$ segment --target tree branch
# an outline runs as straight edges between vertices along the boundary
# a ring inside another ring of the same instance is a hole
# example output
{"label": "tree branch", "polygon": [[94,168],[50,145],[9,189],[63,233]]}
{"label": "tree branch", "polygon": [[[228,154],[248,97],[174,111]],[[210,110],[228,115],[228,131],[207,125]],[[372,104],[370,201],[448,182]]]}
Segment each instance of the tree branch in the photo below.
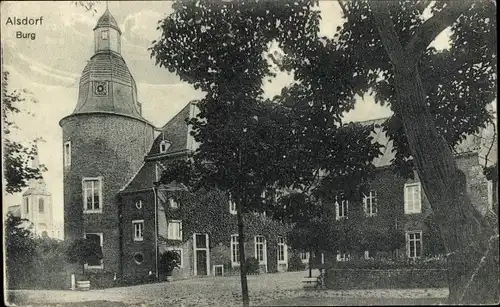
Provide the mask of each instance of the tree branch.
{"label": "tree branch", "polygon": [[370,6],[372,11],[373,19],[376,25],[384,47],[391,61],[392,65],[400,69],[406,67],[407,62],[405,53],[400,41],[399,37],[396,31],[390,15],[389,8],[390,3],[385,1],[376,1],[370,1]]}
{"label": "tree branch", "polygon": [[473,0],[455,0],[447,2],[449,3],[439,12],[420,25],[406,47],[405,50],[409,60],[413,63],[417,62],[428,46],[440,33],[455,22],[461,14],[469,8],[473,2]]}

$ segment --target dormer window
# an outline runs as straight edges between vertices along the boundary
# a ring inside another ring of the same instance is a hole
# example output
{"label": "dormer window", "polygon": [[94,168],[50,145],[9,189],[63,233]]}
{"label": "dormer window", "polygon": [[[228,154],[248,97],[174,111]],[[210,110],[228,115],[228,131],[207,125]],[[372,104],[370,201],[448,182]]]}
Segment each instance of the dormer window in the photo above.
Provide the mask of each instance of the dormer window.
{"label": "dormer window", "polygon": [[103,40],[107,40],[108,38],[109,32],[108,30],[104,30],[101,32],[101,36]]}
{"label": "dormer window", "polygon": [[160,143],[160,153],[165,153],[167,151],[171,144],[170,142],[166,140],[162,140]]}

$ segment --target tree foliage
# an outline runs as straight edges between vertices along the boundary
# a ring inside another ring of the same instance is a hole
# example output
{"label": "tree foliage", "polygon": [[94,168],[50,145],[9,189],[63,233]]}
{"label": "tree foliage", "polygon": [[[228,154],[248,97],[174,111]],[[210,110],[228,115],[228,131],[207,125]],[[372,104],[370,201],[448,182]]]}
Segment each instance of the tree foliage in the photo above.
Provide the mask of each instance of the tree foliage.
{"label": "tree foliage", "polygon": [[101,261],[103,257],[102,250],[101,246],[95,241],[84,238],[85,239],[78,239],[72,242],[68,247],[65,254],[66,256],[66,260],[70,263],[75,263],[81,265],[84,273],[84,265],[88,263],[95,263]]}
{"label": "tree foliage", "polygon": [[4,174],[6,181],[5,190],[8,194],[19,192],[27,186],[30,180],[41,178],[41,172],[46,170],[43,165],[37,168],[32,167],[31,162],[37,153],[37,149],[36,144],[40,139],[35,140],[27,146],[11,137],[13,131],[19,129],[15,123],[13,117],[22,112],[25,112],[22,107],[28,107],[26,103],[37,103],[26,89],[10,91],[8,87],[8,79],[9,73],[4,71],[2,77],[2,118],[4,123],[3,128],[4,139],[3,137]]}
{"label": "tree foliage", "polygon": [[9,212],[5,221],[5,237],[6,265],[7,287],[10,289],[15,289],[24,286],[30,282],[30,272],[35,268],[36,252],[36,243],[30,230],[27,226],[29,222],[13,215]]}

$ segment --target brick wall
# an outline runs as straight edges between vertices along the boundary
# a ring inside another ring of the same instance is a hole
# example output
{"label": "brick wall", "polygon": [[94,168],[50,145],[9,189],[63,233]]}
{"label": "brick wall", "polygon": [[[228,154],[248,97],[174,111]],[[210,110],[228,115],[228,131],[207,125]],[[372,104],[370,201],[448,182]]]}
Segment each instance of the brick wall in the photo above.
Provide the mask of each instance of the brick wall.
{"label": "brick wall", "polygon": [[[82,115],[67,117],[60,122],[63,129],[63,142],[71,141],[71,166],[66,168],[64,172],[64,200],[65,240],[72,240],[83,237],[83,232],[103,233],[103,262],[105,271],[120,272],[120,233],[118,192],[136,172],[142,164],[143,158],[153,139],[153,131],[151,126],[138,120],[126,117],[104,114],[80,114]],[[102,213],[83,214],[82,177],[98,177],[102,177]]]}

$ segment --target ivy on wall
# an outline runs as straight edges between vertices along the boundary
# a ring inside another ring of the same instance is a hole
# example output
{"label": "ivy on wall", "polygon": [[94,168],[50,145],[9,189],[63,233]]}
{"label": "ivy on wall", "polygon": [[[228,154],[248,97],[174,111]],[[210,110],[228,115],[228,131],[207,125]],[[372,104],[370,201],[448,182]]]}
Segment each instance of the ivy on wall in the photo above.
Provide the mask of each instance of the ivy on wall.
{"label": "ivy on wall", "polygon": [[[194,233],[207,233],[209,236],[210,247],[213,248],[221,243],[227,247],[230,243],[230,236],[237,233],[237,223],[236,216],[229,213],[229,201],[227,195],[223,192],[219,190],[209,190],[201,189],[195,192],[185,191],[176,191],[166,192],[166,198],[173,198],[179,205],[178,209],[170,208],[168,203],[164,205],[166,220],[181,220],[182,224],[183,242],[188,241]],[[289,230],[290,226],[275,220],[271,219],[260,214],[246,213],[244,216],[246,241],[249,241],[253,236],[260,235],[265,236],[269,245],[276,241],[278,236],[286,237]],[[178,245],[178,241],[169,240],[161,239],[169,245]]]}

